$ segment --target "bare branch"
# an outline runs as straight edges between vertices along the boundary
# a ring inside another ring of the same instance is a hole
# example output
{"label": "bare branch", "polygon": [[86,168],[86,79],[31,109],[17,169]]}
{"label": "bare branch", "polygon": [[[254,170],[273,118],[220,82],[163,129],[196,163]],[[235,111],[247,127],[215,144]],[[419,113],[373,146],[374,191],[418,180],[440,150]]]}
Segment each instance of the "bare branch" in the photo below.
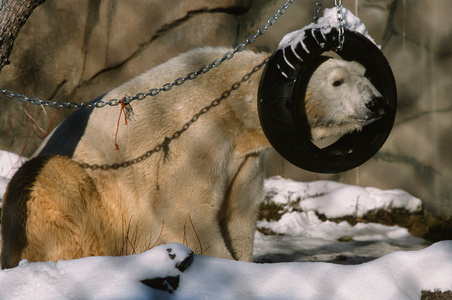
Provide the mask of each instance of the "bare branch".
{"label": "bare branch", "polygon": [[0,73],[5,65],[9,64],[9,57],[13,48],[14,42],[20,30],[27,20],[35,8],[45,2],[45,0],[0,0]]}

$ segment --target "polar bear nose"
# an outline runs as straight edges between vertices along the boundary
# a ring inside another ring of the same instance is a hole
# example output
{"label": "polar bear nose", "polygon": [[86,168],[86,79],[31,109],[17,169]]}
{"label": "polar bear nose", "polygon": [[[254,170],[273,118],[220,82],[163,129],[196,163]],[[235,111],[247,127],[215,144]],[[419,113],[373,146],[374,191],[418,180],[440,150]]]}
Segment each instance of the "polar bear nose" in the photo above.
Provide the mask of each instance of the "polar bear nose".
{"label": "polar bear nose", "polygon": [[384,114],[384,108],[383,110],[384,104],[384,99],[381,97],[374,97],[364,105],[373,113],[381,115]]}

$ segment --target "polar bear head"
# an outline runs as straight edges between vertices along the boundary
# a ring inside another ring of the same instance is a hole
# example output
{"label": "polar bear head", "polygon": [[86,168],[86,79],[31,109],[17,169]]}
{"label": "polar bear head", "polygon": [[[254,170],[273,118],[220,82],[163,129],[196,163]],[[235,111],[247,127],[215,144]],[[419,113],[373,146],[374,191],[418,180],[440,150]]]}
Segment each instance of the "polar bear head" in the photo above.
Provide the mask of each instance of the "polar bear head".
{"label": "polar bear head", "polygon": [[305,102],[305,107],[308,121],[311,128],[311,133],[313,140],[320,140],[325,138],[341,136],[352,131],[361,130],[363,126],[381,118],[384,113],[384,100],[381,94],[365,76],[365,69],[360,63],[353,61],[347,61],[335,58],[330,58],[320,65],[312,75],[308,84]]}

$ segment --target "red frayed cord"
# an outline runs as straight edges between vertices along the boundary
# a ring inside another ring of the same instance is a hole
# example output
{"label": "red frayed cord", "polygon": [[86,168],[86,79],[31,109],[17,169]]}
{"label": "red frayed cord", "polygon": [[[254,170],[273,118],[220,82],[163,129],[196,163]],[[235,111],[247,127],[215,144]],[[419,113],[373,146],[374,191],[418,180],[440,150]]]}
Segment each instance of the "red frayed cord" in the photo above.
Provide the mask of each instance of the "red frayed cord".
{"label": "red frayed cord", "polygon": [[118,119],[117,126],[115,134],[115,144],[116,150],[120,151],[119,150],[119,147],[117,143],[117,138],[119,130],[120,121],[122,113],[123,114],[124,114],[125,121],[124,125],[127,125],[127,116],[125,110],[126,105],[124,104],[122,99],[120,100],[121,108],[120,113]]}

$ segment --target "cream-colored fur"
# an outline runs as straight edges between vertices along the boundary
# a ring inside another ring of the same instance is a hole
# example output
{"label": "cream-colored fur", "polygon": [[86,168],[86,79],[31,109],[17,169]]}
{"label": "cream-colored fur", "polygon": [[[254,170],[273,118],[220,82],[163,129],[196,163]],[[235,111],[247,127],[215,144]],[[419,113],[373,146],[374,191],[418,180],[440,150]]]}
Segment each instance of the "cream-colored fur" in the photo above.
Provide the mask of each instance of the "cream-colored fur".
{"label": "cream-colored fur", "polygon": [[361,130],[363,126],[372,122],[382,117],[383,112],[383,99],[381,94],[370,82],[365,76],[365,68],[360,64],[356,62],[351,62],[339,59],[330,59],[320,65],[314,73],[309,81],[306,106],[308,121],[311,127],[311,134],[314,140],[318,140],[334,136],[341,136],[345,133],[357,130]]}
{"label": "cream-colored fur", "polygon": [[[41,155],[50,144],[56,149],[66,149],[68,144],[76,146],[70,155],[61,150],[49,152],[70,156],[39,156],[26,163],[9,184],[2,211],[2,268],[13,267],[23,258],[33,261],[68,259],[94,255],[124,255],[142,252],[156,245],[174,242],[185,243],[196,252],[223,258],[250,261],[252,257],[253,241],[258,206],[262,198],[263,174],[262,158],[265,151],[270,146],[260,127],[257,111],[257,92],[263,66],[248,75],[254,68],[262,64],[269,55],[244,51],[209,72],[157,96],[134,102],[123,110],[127,116],[127,126],[122,114],[118,128],[121,106],[93,109],[80,141],[71,141],[71,131],[65,132],[64,139],[53,140],[51,135],[35,155]],[[311,124],[320,128],[317,138],[343,134],[360,127],[353,116],[344,117],[344,106],[360,107],[368,100],[345,89],[341,92],[324,85],[325,79],[340,66],[350,76],[360,76],[349,63],[335,63],[315,74],[308,88],[307,109]],[[121,98],[125,95],[133,95],[162,85],[201,67],[222,56],[229,49],[219,48],[201,48],[181,55],[137,77],[108,93],[104,99]],[[101,169],[81,168],[79,164],[102,165],[120,164],[131,160],[131,165],[126,167]],[[191,119],[214,101],[221,98],[221,102],[196,118]],[[156,151],[141,161],[133,161],[160,144]],[[340,123],[335,124],[335,117],[327,118],[330,111],[340,115]],[[352,95],[353,101],[340,101],[342,94]],[[69,129],[78,126],[76,121]],[[344,126],[347,121],[353,126]]]}

